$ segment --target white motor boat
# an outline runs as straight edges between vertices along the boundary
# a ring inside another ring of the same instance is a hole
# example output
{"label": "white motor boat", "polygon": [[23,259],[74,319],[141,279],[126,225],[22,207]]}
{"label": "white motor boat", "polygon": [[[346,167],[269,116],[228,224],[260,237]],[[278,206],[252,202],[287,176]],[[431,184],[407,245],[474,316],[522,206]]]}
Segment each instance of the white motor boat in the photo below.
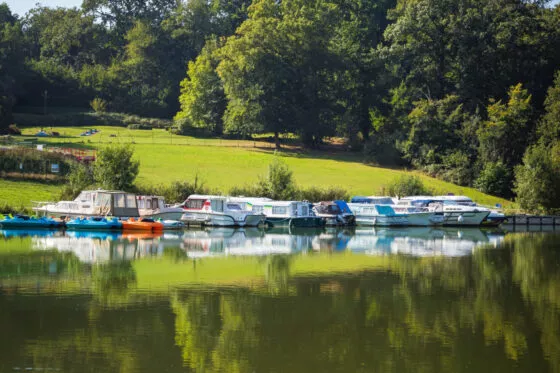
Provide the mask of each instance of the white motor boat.
{"label": "white motor boat", "polygon": [[325,219],[316,215],[313,211],[312,206],[309,202],[295,201],[276,201],[266,198],[238,197],[232,197],[231,200],[236,202],[258,214],[264,214],[266,217],[266,222],[268,226],[273,227],[313,228],[321,227],[325,226]]}
{"label": "white motor boat", "polygon": [[48,202],[34,202],[33,210],[40,216],[71,217],[106,216],[123,217],[140,217],[135,195],[121,191],[99,190],[91,190],[89,191],[82,191],[77,198],[72,201]]}
{"label": "white motor boat", "polygon": [[444,217],[443,225],[448,226],[480,226],[490,213],[490,209],[480,206],[474,205],[467,205],[456,203],[459,199],[455,196],[415,196],[413,197],[404,197],[398,201],[397,206],[416,207],[424,207],[429,209],[430,211],[443,213]]}
{"label": "white motor boat", "polygon": [[165,199],[160,196],[148,196],[140,195],[136,197],[139,213],[141,217],[149,218],[155,220],[159,219],[166,220],[179,220],[183,214],[183,209],[179,207],[172,207],[165,204]]}
{"label": "white motor boat", "polygon": [[261,213],[256,213],[251,210],[243,209],[242,204],[230,200],[228,197],[207,195],[191,195],[181,206],[183,210],[183,214],[181,220],[187,224],[195,224],[209,226],[240,227],[256,227],[264,222],[265,216]]}
{"label": "white motor boat", "polygon": [[394,205],[393,199],[389,197],[378,197],[373,196],[369,197],[353,197],[351,201],[348,205],[355,216],[357,225],[376,226],[425,226],[438,225],[443,223],[444,218],[442,213],[428,210],[427,208],[412,206],[402,206]]}

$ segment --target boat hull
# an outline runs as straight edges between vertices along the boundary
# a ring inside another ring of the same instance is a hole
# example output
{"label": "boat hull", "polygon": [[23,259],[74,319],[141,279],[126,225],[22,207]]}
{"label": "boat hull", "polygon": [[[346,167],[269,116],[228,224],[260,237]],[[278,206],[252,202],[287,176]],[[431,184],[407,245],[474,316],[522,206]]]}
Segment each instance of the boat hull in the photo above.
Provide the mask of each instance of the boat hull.
{"label": "boat hull", "polygon": [[488,211],[460,211],[456,212],[444,212],[444,217],[445,217],[443,225],[446,226],[480,226],[484,220],[491,213]]}
{"label": "boat hull", "polygon": [[266,223],[271,227],[284,227],[307,228],[314,228],[321,227],[325,226],[325,220],[320,217],[312,217],[295,217],[291,218],[275,217],[266,217]]}
{"label": "boat hull", "polygon": [[172,212],[162,212],[151,214],[141,214],[142,219],[143,218],[147,218],[155,220],[180,220],[184,212],[180,211],[174,211]]}
{"label": "boat hull", "polygon": [[190,211],[183,214],[180,220],[184,222],[188,225],[219,226],[217,227],[256,227],[264,221],[264,215],[241,215],[237,217],[227,214],[204,212],[192,212]]}
{"label": "boat hull", "polygon": [[441,224],[443,223],[444,219],[443,215],[437,215],[434,213],[415,213],[411,214],[403,214],[391,216],[392,215],[356,215],[356,224],[362,226],[429,226]]}

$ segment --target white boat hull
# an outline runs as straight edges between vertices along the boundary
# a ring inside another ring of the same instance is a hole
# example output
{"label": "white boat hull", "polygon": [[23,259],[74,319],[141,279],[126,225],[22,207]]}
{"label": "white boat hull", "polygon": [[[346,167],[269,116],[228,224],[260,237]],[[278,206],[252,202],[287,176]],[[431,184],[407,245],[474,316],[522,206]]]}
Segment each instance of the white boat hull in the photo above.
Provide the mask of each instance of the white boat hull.
{"label": "white boat hull", "polygon": [[454,212],[444,212],[444,217],[445,217],[443,225],[446,226],[480,226],[485,218],[489,215],[490,211],[456,211],[458,212],[452,211]]}
{"label": "white boat hull", "polygon": [[188,224],[202,225],[207,226],[230,227],[255,227],[264,222],[264,215],[243,215],[235,216],[211,212],[197,212],[187,211],[182,216],[180,220]]}
{"label": "white boat hull", "polygon": [[141,217],[149,218],[152,219],[156,220],[160,219],[165,220],[180,220],[184,212],[180,211],[173,211],[171,212],[162,212],[150,214],[144,214],[140,213]]}
{"label": "white boat hull", "polygon": [[356,215],[356,224],[363,226],[429,226],[442,224],[444,221],[444,216],[435,214],[430,212],[425,213],[414,213],[410,214],[393,216],[375,215]]}

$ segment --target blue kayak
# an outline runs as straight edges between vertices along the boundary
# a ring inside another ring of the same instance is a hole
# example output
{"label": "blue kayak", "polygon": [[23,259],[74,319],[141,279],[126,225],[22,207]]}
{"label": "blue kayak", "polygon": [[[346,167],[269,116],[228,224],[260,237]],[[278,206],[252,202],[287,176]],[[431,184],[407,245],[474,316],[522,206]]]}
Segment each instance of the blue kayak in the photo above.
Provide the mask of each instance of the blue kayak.
{"label": "blue kayak", "polygon": [[0,221],[0,225],[4,228],[60,228],[64,226],[64,222],[62,221],[46,217],[40,217],[21,215],[17,215],[13,217],[6,217]]}
{"label": "blue kayak", "polygon": [[67,228],[72,229],[79,229],[88,230],[97,229],[106,230],[118,230],[122,229],[122,223],[116,218],[106,218],[78,218],[71,220],[66,223]]}

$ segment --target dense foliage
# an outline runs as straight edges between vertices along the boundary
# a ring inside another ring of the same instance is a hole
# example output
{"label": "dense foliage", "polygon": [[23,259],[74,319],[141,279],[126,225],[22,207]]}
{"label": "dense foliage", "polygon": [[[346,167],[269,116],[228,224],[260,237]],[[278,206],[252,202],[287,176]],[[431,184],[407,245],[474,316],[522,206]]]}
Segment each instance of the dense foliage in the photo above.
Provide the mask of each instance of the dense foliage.
{"label": "dense foliage", "polygon": [[174,118],[184,134],[194,129],[217,135],[249,136],[258,133],[274,133],[279,147],[279,133],[295,133],[308,146],[319,146],[327,136],[343,136],[352,150],[363,149],[366,162],[411,166],[453,182],[476,187],[508,198],[525,193],[519,166],[535,159],[535,147],[550,150],[559,139],[560,65],[560,6],[552,7],[548,1],[502,0],[285,0],[280,2],[269,0],[159,0],[155,1],[85,0],[81,8],[51,8],[38,6],[24,15],[14,15],[5,4],[0,6],[0,132],[14,122],[13,113],[31,107],[46,115],[55,107],[70,107],[81,112],[93,109],[100,117],[107,111],[154,117]]}

